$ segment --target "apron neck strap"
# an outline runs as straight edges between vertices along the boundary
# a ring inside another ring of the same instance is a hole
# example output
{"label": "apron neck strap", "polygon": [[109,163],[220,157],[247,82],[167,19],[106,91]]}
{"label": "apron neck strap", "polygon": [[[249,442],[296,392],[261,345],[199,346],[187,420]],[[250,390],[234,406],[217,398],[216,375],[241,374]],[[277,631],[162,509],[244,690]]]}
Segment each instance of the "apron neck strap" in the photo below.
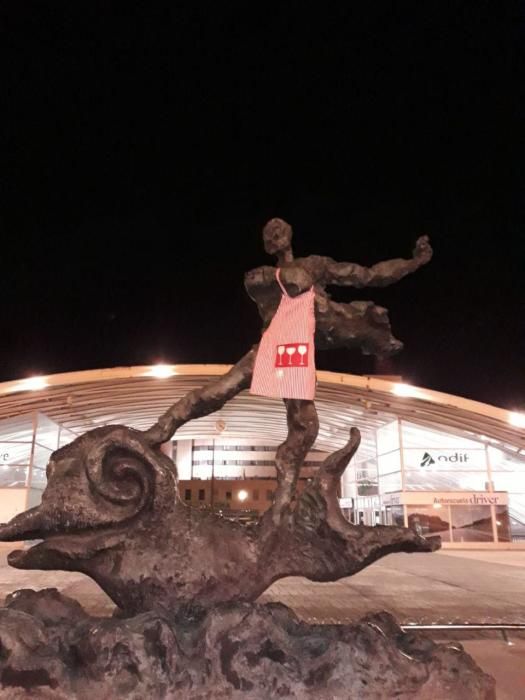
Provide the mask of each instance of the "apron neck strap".
{"label": "apron neck strap", "polygon": [[280,276],[280,268],[277,268],[276,271],[276,279],[282,291],[285,296],[289,296],[284,286],[281,281]]}

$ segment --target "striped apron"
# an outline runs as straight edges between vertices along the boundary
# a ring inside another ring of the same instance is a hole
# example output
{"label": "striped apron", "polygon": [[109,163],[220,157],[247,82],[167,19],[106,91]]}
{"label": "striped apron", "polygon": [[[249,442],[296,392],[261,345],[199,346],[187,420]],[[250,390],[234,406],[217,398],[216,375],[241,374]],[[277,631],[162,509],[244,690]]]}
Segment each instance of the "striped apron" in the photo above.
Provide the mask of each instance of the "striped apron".
{"label": "striped apron", "polygon": [[279,398],[314,400],[316,384],[314,342],[315,324],[314,305],[315,293],[313,288],[295,297],[289,297],[280,279],[280,269],[276,270],[276,278],[282,292],[280,304],[269,326],[263,334],[256,357],[250,392],[258,395]]}

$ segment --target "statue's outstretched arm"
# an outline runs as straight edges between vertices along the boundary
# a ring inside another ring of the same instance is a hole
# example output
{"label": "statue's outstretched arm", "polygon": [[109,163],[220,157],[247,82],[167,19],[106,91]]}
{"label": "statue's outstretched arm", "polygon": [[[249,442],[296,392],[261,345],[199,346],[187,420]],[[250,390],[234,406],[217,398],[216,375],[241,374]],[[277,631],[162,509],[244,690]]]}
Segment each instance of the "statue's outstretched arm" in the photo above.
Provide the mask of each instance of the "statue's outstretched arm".
{"label": "statue's outstretched arm", "polygon": [[359,288],[370,286],[381,287],[397,282],[423,265],[429,262],[432,256],[432,249],[430,245],[428,236],[422,236],[417,240],[412,259],[405,259],[399,258],[381,262],[374,265],[369,268],[353,263],[337,262],[329,258],[325,258],[324,284],[331,284],[343,286],[351,286]]}

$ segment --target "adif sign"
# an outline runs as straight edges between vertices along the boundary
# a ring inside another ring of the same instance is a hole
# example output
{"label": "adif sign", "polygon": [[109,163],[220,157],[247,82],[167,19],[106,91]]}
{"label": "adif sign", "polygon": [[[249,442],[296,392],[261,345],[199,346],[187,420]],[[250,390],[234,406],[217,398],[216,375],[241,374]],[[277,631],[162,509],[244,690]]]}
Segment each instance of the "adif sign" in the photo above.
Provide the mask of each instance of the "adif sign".
{"label": "adif sign", "polygon": [[420,470],[420,469],[433,470],[456,470],[460,471],[465,470],[479,470],[484,471],[486,468],[486,453],[484,448],[460,450],[454,449],[439,449],[429,448],[428,450],[411,448],[404,448],[403,455],[405,469]]}

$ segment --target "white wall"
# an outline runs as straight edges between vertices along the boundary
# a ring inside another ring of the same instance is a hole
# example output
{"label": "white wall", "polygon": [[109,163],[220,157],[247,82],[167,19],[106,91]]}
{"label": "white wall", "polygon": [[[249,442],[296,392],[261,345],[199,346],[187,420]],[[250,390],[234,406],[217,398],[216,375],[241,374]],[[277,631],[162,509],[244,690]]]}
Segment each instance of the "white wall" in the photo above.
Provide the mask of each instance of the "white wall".
{"label": "white wall", "polygon": [[5,489],[0,489],[0,522],[4,523],[8,521],[18,514],[26,510],[26,502],[28,489],[24,488],[9,488]]}

